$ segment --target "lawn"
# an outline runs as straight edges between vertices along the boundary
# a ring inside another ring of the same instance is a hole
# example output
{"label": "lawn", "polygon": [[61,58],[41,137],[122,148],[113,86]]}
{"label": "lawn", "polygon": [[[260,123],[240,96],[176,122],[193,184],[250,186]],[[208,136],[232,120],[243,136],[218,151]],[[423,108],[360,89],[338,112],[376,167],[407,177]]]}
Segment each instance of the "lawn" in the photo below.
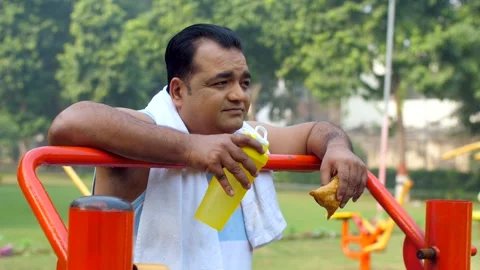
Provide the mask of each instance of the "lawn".
{"label": "lawn", "polygon": [[[3,175],[3,182],[0,186],[0,247],[12,242],[16,247],[28,242],[34,250],[46,251],[47,253],[26,255],[8,258],[0,258],[0,270],[19,270],[36,269],[40,270],[55,269],[56,256],[51,252],[49,245],[15,181],[15,175]],[[358,262],[344,257],[340,248],[340,241],[338,237],[326,238],[319,239],[282,240],[254,252],[254,269],[353,269],[358,269]],[[278,195],[279,201],[288,225],[285,235],[298,234],[304,232],[327,232],[337,236],[340,231],[340,222],[334,220],[326,221],[324,210],[318,207],[306,192],[294,191],[279,191]],[[80,192],[61,174],[42,174],[41,179],[46,183],[45,185],[60,214],[65,219],[68,213],[68,205],[74,199],[81,196]],[[373,269],[385,270],[392,269],[404,269],[401,251],[404,235],[396,228],[386,251],[372,254]],[[375,202],[370,196],[365,195],[356,203],[349,204],[343,211],[351,211],[360,212],[367,217],[375,216]],[[423,229],[424,225],[424,202],[406,206],[407,210]],[[480,269],[480,260],[477,256],[472,261],[472,269]],[[474,223],[473,243],[479,247],[480,243]],[[84,179],[91,178],[84,175]],[[478,209],[480,205],[474,205]]]}

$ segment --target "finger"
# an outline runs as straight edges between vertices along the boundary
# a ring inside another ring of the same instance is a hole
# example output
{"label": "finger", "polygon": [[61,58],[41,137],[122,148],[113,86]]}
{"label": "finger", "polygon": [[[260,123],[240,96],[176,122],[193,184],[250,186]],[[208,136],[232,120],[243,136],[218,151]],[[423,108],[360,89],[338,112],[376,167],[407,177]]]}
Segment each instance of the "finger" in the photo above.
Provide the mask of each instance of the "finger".
{"label": "finger", "polygon": [[263,147],[262,144],[255,139],[250,136],[241,134],[236,134],[232,136],[232,142],[238,146],[239,147],[244,147],[246,146],[251,147],[260,153],[264,153]]}
{"label": "finger", "polygon": [[322,186],[326,185],[331,181],[332,175],[331,167],[327,161],[323,161],[325,162],[322,162],[320,170],[321,178],[321,184]]}
{"label": "finger", "polygon": [[255,177],[258,175],[257,170],[257,168],[255,164],[249,156],[239,148],[237,147],[231,147],[233,148],[228,150],[231,156],[236,162],[241,163],[244,168],[249,172],[251,176]]}
{"label": "finger", "polygon": [[347,189],[343,199],[343,202],[341,206],[343,208],[347,203],[354,195],[356,191],[360,179],[357,174],[358,174],[358,170],[356,166],[350,164],[349,169],[349,175],[347,185]]}
{"label": "finger", "polygon": [[222,159],[222,163],[225,168],[236,178],[236,180],[240,182],[245,189],[249,189],[251,185],[246,174],[245,173],[240,167],[237,162],[235,162],[229,154],[226,154]]}
{"label": "finger", "polygon": [[236,195],[235,194],[230,184],[222,167],[222,166],[217,165],[219,166],[212,166],[207,169],[208,174],[209,173],[212,173],[217,179],[222,187],[225,191],[227,195],[232,196]]}
{"label": "finger", "polygon": [[337,175],[339,179],[339,185],[337,193],[337,200],[341,201],[340,206],[342,209],[348,200],[347,195],[347,194],[349,179],[349,168],[347,165],[343,164],[339,164],[338,167],[337,171]]}
{"label": "finger", "polygon": [[354,203],[355,202],[360,198],[363,193],[366,186],[367,180],[367,173],[365,168],[362,168],[361,170],[360,181],[355,194],[353,198]]}

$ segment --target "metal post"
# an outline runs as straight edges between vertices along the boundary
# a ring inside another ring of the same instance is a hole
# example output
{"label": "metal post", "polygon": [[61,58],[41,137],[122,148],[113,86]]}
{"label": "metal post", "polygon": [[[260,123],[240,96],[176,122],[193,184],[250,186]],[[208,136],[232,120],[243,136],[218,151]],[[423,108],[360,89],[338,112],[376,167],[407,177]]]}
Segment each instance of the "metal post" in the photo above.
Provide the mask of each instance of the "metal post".
{"label": "metal post", "polygon": [[[388,104],[390,100],[391,77],[392,73],[392,65],[393,43],[394,30],[395,10],[395,0],[389,0],[388,13],[387,35],[386,62],[385,68],[384,91],[384,117],[382,125],[381,136],[380,154],[379,169],[379,179],[382,184],[385,185],[386,179],[386,161],[388,138],[388,127],[389,123],[388,118]],[[377,211],[379,215],[381,213],[382,207],[377,203]]]}
{"label": "metal post", "polygon": [[124,270],[132,270],[133,266],[133,235],[134,213],[131,204],[115,197],[99,196],[92,196],[88,197],[83,197],[72,202],[69,212],[68,249],[68,270],[103,270],[107,269]]}
{"label": "metal post", "polygon": [[429,200],[426,206],[426,247],[421,249],[417,253],[417,258],[425,260],[425,270],[448,270],[452,269],[461,270],[470,270],[470,258],[472,253],[471,240],[472,206],[472,201],[450,200]]}

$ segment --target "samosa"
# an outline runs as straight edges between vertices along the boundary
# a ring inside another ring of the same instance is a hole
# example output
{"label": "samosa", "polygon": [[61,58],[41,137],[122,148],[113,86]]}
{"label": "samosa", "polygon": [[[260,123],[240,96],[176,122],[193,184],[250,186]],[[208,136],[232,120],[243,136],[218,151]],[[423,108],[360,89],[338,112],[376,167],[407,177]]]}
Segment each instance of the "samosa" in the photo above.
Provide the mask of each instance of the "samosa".
{"label": "samosa", "polygon": [[327,211],[327,219],[329,219],[335,212],[338,208],[340,204],[336,197],[339,181],[339,177],[335,176],[330,183],[315,190],[313,190],[309,193],[315,200],[320,206],[324,207]]}

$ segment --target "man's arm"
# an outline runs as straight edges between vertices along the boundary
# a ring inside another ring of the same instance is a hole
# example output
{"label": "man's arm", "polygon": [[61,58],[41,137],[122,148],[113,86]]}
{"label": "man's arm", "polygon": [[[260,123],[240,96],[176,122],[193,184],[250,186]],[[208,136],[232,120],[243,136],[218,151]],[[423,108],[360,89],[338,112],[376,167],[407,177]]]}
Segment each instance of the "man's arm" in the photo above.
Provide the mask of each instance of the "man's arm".
{"label": "man's arm", "polygon": [[337,198],[341,203],[342,208],[348,201],[351,197],[355,202],[361,195],[366,185],[367,172],[365,164],[351,151],[353,151],[351,142],[347,135],[338,127],[328,122],[310,122],[287,127],[275,127],[256,122],[249,122],[253,127],[260,125],[264,126],[268,132],[268,139],[270,143],[270,150],[272,154],[283,154],[314,155],[323,160],[320,170],[322,184],[327,184],[333,176],[337,175],[340,179],[339,188],[337,194]]}
{"label": "man's arm", "polygon": [[165,127],[155,125],[151,119],[143,113],[127,109],[118,109],[102,104],[91,102],[80,102],[71,106],[59,114],[53,122],[49,130],[48,139],[50,145],[63,146],[80,146],[96,148],[129,158],[134,159],[153,162],[162,162],[174,164],[179,164],[184,161],[184,157],[187,138],[187,134]]}
{"label": "man's arm", "polygon": [[271,153],[280,154],[314,155],[320,158],[323,157],[328,146],[335,145],[341,145],[351,150],[352,150],[352,145],[347,135],[339,128],[328,122],[309,122],[287,127],[277,127],[257,122],[250,122],[248,123],[254,127],[258,125],[264,126],[268,132],[268,139],[270,143],[270,149]]}
{"label": "man's arm", "polygon": [[[69,107],[57,116],[50,127],[48,136],[49,144],[57,146],[80,146],[96,148],[129,158],[155,162],[176,163],[182,160],[181,154],[183,150],[173,147],[180,144],[180,147],[186,144],[179,143],[184,135],[177,131],[162,127],[157,127],[151,118],[144,113],[129,109],[110,107],[102,104],[91,102],[79,102]],[[117,168],[97,167],[95,171],[95,183],[93,191],[95,195],[106,195],[119,197],[128,201],[133,201],[146,189],[150,168]],[[161,149],[168,149],[172,147],[168,156]],[[156,144],[159,148],[151,147]]]}

